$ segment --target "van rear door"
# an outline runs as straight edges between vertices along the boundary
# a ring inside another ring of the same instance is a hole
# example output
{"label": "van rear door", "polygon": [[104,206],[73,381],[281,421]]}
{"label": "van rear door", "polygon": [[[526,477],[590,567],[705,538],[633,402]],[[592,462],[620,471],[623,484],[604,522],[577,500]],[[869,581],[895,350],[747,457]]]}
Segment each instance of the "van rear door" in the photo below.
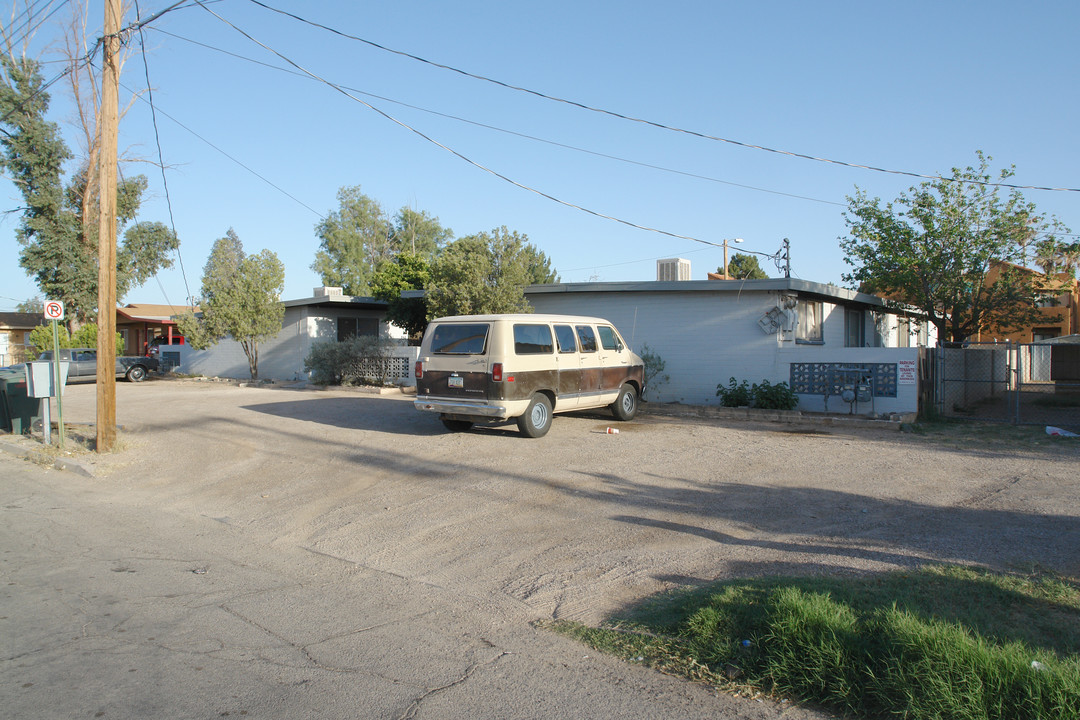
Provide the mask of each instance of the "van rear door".
{"label": "van rear door", "polygon": [[490,380],[487,353],[491,327],[489,323],[442,323],[430,328],[431,338],[428,355],[423,358],[423,377],[417,378],[418,394],[463,399],[486,399]]}

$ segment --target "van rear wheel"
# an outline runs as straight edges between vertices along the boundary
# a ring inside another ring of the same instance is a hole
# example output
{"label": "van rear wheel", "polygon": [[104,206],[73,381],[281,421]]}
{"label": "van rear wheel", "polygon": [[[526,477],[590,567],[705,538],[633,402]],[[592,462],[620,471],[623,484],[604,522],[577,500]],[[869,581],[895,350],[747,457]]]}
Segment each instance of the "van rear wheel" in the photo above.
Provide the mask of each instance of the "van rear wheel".
{"label": "van rear wheel", "polygon": [[550,428],[552,419],[552,405],[547,396],[541,393],[536,393],[533,398],[526,412],[517,419],[518,428],[522,434],[530,438],[536,438],[544,436]]}
{"label": "van rear wheel", "polygon": [[474,424],[472,421],[451,419],[447,418],[441,418],[443,425],[452,432],[464,432],[470,430]]}
{"label": "van rear wheel", "polygon": [[627,421],[631,420],[635,417],[638,407],[638,399],[636,390],[631,384],[624,384],[621,388],[618,396],[616,400],[610,407],[615,418],[621,421]]}

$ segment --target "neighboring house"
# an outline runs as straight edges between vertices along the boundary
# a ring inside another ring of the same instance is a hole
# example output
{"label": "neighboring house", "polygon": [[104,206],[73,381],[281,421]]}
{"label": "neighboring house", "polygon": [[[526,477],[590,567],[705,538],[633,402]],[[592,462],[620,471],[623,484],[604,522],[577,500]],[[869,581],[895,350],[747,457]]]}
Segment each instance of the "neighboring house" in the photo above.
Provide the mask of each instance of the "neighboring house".
{"label": "neighboring house", "polygon": [[170,337],[179,333],[176,329],[176,317],[183,312],[190,310],[198,311],[198,307],[148,304],[141,303],[124,305],[116,310],[116,328],[123,338],[125,355],[145,355],[150,341],[159,336]]}
{"label": "neighboring house", "polygon": [[[298,381],[308,378],[303,364],[314,343],[344,340],[354,336],[379,334],[392,337],[391,327],[385,321],[386,302],[368,297],[344,296],[341,288],[322,287],[314,289],[312,298],[284,301],[285,312],[281,330],[275,338],[259,343],[258,368],[259,378],[286,381]],[[250,377],[248,361],[240,343],[227,338],[205,350],[194,350],[186,345],[179,346],[180,362],[176,373],[244,379]],[[393,382],[410,382],[417,348],[399,347],[394,350]]]}
{"label": "neighboring house", "polygon": [[31,360],[32,350],[29,339],[29,335],[35,327],[46,324],[43,313],[0,312],[0,367],[6,367]]}
{"label": "neighboring house", "polygon": [[[655,383],[646,396],[649,400],[700,405],[717,405],[716,387],[734,377],[751,383],[787,381],[800,395],[800,410],[866,414],[908,413],[917,411],[920,347],[936,344],[922,316],[887,307],[880,298],[829,285],[789,279],[732,281],[672,281],[535,285],[526,288],[526,297],[537,312],[598,316],[610,320],[638,353],[646,345],[666,362],[667,382]],[[356,334],[390,334],[394,328],[385,322],[386,303],[372,298],[344,296],[339,288],[316,288],[313,297],[286,301],[283,328],[276,338],[259,345],[259,378],[295,382],[307,378],[303,363],[315,342],[341,340]],[[179,373],[244,379],[249,377],[247,360],[239,343],[227,339],[202,352],[182,345]],[[395,347],[395,382],[411,383],[417,347]]]}
{"label": "neighboring house", "polygon": [[[734,377],[737,382],[788,382],[800,396],[799,410],[872,414],[917,412],[920,347],[936,344],[924,316],[887,307],[881,298],[833,286],[792,279],[600,283],[537,285],[527,287],[526,296],[537,312],[598,316],[610,320],[638,353],[646,346],[664,360],[667,382],[653,384],[647,394],[648,400],[702,405],[717,405],[716,387]],[[845,394],[858,402],[845,402]]]}
{"label": "neighboring house", "polygon": [[1009,341],[1021,343],[1034,343],[1059,337],[1080,333],[1080,284],[1073,273],[1061,273],[1051,276],[1025,267],[993,260],[987,278],[988,284],[996,281],[1006,269],[1016,270],[1037,277],[1045,288],[1036,301],[1041,319],[1030,326],[1011,332],[981,332],[967,340],[976,342]]}

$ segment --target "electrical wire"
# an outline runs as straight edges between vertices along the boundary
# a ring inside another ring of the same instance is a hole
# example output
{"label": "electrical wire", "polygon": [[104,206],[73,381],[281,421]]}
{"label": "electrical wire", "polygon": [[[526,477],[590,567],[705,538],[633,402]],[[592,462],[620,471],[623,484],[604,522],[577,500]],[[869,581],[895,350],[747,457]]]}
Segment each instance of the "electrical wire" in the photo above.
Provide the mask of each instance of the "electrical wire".
{"label": "electrical wire", "polygon": [[[300,205],[321,219],[325,219],[325,216],[273,182],[222,149],[176,118],[157,106],[155,111],[160,115],[168,119],[208,146],[266,184]],[[120,86],[144,102],[149,102],[133,89],[121,82]]]}
{"label": "electrical wire", "polygon": [[821,157],[759,145],[677,127],[604,109],[519,86],[433,61],[368,40],[304,18],[292,13],[271,6],[259,0],[248,0],[253,4],[302,23],[375,48],[464,76],[537,97],[620,119],[691,136],[737,146],[801,159],[851,168],[923,179],[962,183],[1002,188],[1061,192],[1080,192],[1080,188],[1035,186],[955,178],[938,175],[891,169]]}
{"label": "electrical wire", "polygon": [[[844,203],[744,184],[657,165],[596,151],[519,132],[419,106],[361,90],[347,85],[336,83],[342,88],[361,95],[440,117],[490,130],[557,147],[637,166],[729,186],[842,207],[847,207]],[[262,61],[204,43],[157,28],[150,27],[149,29],[185,42],[244,61],[298,77],[313,80],[310,76],[304,73]]]}
{"label": "electrical wire", "polygon": [[639,224],[593,210],[561,199],[557,197],[514,180],[473,160],[354,95],[343,88],[309,71],[289,58],[253,37],[248,33],[211,10],[198,0],[193,1],[216,18],[248,39],[305,74],[375,112],[385,118],[475,167],[510,184],[561,205],[604,219],[612,221],[637,229],[718,247],[723,245],[697,238]]}
{"label": "electrical wire", "polygon": [[[70,0],[64,0],[39,21],[36,22],[34,6],[39,4],[40,0],[37,0],[27,5],[26,9],[18,16],[27,15],[26,19],[19,28],[11,31],[12,47],[26,43],[31,36],[47,21],[58,11],[70,2]],[[14,37],[19,34],[23,35],[17,42],[14,42]],[[46,10],[53,0],[47,0],[45,8]],[[11,22],[17,22],[17,18]]]}
{"label": "electrical wire", "polygon": [[[142,58],[153,127],[164,191],[170,221],[170,225],[174,238],[178,239],[165,166],[153,95],[152,85],[150,81],[146,48],[142,26],[183,3],[179,2],[144,21],[137,23]],[[176,250],[185,287],[187,305],[191,305],[192,297],[182,258],[178,240]],[[136,20],[140,20],[140,10],[138,0],[135,0]]]}

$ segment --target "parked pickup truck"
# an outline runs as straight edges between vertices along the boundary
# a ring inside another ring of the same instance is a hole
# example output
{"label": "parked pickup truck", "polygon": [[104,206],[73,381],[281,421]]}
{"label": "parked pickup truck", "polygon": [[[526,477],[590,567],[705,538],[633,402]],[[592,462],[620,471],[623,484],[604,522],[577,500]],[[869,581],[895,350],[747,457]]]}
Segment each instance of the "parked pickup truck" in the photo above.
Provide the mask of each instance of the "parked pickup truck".
{"label": "parked pickup truck", "polygon": [[[97,348],[68,348],[59,350],[60,362],[70,361],[68,382],[77,382],[96,381],[97,373]],[[116,376],[125,378],[131,382],[141,382],[149,372],[159,370],[158,358],[138,356],[117,356],[115,366]],[[53,351],[46,351],[40,355],[39,360],[44,361],[52,360]]]}

